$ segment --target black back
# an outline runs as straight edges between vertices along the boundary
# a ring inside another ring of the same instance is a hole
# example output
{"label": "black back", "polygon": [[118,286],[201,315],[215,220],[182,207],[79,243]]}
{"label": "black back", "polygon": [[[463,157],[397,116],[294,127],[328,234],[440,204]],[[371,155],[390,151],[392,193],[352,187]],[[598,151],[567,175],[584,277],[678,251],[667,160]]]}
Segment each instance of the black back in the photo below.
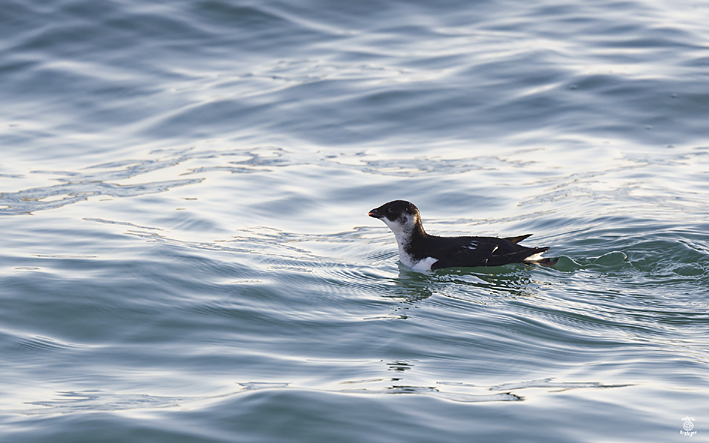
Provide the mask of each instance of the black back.
{"label": "black back", "polygon": [[[438,260],[431,268],[438,269],[452,267],[464,267],[497,266],[512,263],[518,263],[535,254],[548,251],[549,247],[535,248],[530,248],[519,245],[509,239],[489,237],[440,237],[428,235],[415,239],[409,247],[409,252],[417,259],[432,257]],[[519,238],[511,238],[516,241]]]}

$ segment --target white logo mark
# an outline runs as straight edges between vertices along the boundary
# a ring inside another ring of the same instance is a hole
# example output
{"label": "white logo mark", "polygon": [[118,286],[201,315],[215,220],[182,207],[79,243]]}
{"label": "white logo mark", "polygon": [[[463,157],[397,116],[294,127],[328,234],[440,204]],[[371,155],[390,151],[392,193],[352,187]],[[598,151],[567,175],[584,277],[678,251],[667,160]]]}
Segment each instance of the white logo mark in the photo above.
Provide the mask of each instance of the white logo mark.
{"label": "white logo mark", "polygon": [[694,419],[693,417],[685,416],[687,417],[682,418],[683,424],[682,423],[683,431],[680,431],[680,434],[683,435],[691,437],[697,433],[697,431],[692,431],[694,428]]}

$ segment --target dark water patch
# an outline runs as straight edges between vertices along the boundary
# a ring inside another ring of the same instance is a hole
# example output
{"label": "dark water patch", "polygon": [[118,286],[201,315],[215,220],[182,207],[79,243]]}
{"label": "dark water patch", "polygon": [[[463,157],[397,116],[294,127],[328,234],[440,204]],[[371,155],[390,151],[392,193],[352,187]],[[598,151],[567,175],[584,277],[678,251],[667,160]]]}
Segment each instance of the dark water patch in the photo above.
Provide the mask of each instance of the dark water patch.
{"label": "dark water patch", "polygon": [[19,338],[13,346],[24,353],[25,351],[44,352],[49,352],[65,350],[78,349],[83,348],[83,346],[58,342],[50,338],[38,336],[20,339]]}

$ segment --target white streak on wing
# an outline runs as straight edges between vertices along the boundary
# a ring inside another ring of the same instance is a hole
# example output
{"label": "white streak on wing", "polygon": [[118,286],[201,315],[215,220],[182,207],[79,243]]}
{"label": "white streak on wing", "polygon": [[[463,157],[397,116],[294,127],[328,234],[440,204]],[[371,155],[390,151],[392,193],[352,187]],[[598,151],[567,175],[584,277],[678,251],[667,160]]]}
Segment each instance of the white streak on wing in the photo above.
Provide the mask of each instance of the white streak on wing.
{"label": "white streak on wing", "polygon": [[539,260],[540,260],[544,257],[542,257],[543,252],[541,252],[532,255],[524,259],[524,262],[533,262]]}
{"label": "white streak on wing", "polygon": [[490,252],[493,253],[498,249],[498,246],[495,246],[493,250]]}

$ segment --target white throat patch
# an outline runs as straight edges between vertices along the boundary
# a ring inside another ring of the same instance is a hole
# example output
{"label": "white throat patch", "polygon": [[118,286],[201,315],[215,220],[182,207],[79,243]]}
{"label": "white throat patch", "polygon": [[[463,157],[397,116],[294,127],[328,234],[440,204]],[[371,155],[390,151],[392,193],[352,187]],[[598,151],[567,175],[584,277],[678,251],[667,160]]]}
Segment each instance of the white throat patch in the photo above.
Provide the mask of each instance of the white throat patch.
{"label": "white throat patch", "polygon": [[416,222],[412,216],[407,214],[406,219],[403,224],[398,220],[392,221],[385,217],[381,219],[391,230],[394,234],[398,245],[399,253],[399,258],[402,263],[413,270],[419,272],[431,270],[431,266],[439,260],[432,257],[428,257],[420,260],[416,260],[406,252],[406,247],[409,243]]}

